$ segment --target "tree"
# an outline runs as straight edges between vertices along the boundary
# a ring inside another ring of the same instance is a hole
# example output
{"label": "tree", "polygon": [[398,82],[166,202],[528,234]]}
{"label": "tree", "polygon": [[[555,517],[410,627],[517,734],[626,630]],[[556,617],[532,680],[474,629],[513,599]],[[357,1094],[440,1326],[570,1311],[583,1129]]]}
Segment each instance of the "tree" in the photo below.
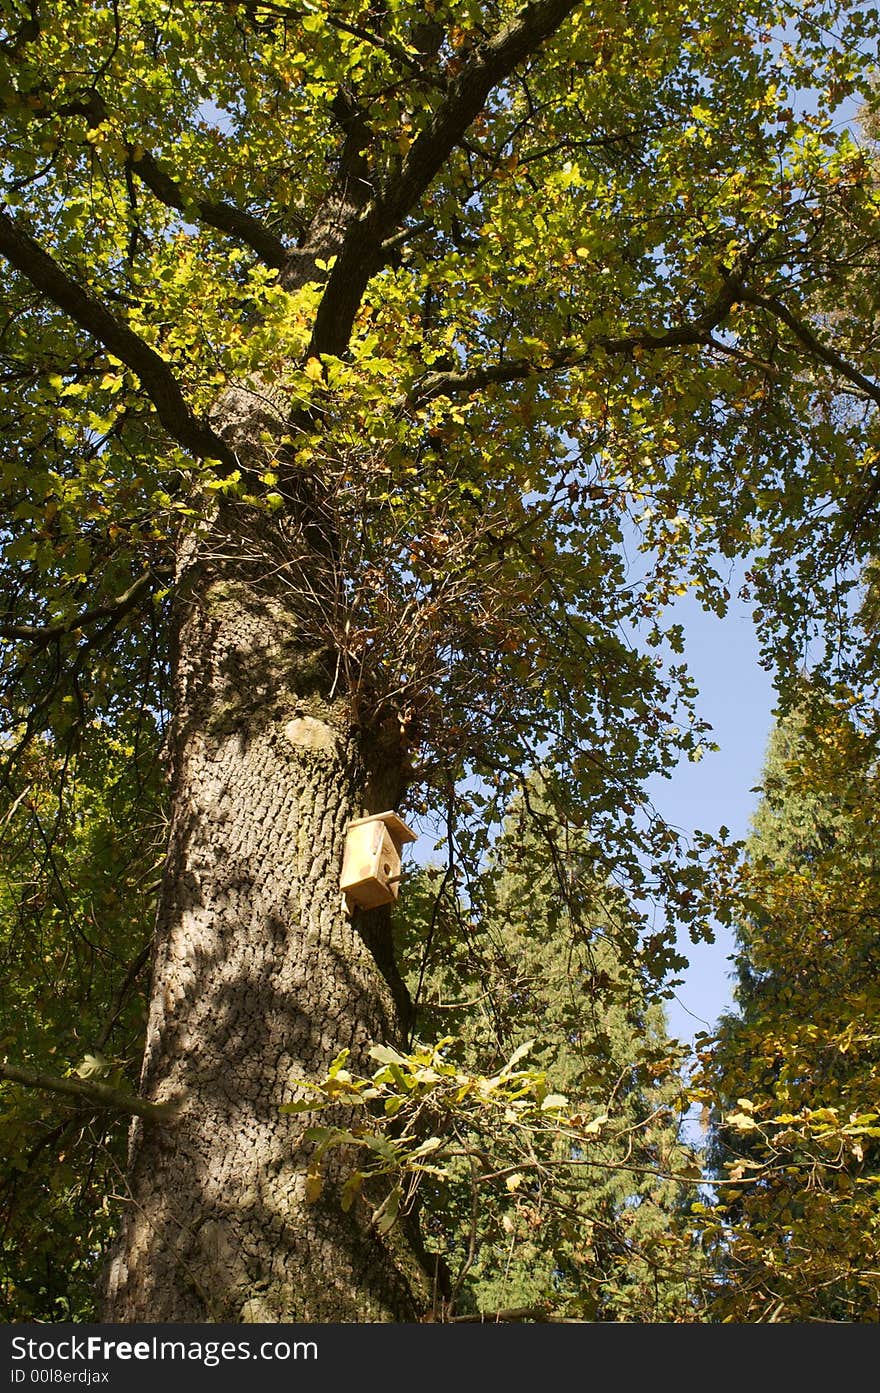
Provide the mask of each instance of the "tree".
{"label": "tree", "polygon": [[[164,731],[170,830],[157,914],[145,1053],[132,1127],[127,1202],[101,1308],[113,1320],[402,1319],[424,1310],[433,1284],[414,1232],[373,1222],[381,1197],[340,1208],[333,1183],[312,1195],[302,1120],[278,1110],[346,1048],[363,1065],[372,1042],[401,1041],[409,1012],[385,910],[344,916],[337,880],[348,820],[392,807],[446,816],[458,863],[475,867],[525,770],[543,765],[550,804],[587,825],[601,865],[639,903],[665,899],[667,923],[629,946],[635,968],[660,978],[674,965],[675,918],[703,931],[694,906],[700,871],[642,798],[643,777],[700,751],[703,732],[680,650],[664,604],[688,585],[722,609],[725,589],[711,557],[764,548],[769,637],[832,604],[838,555],[867,546],[860,521],[874,507],[875,344],[857,360],[861,293],[875,256],[874,194],[860,150],[830,119],[836,101],[870,90],[850,38],[867,45],[877,20],[839,5],[830,39],[820,6],[717,3],[661,13],[645,4],[310,4],[113,0],[106,6],[12,0],[0,31],[0,90],[4,135],[0,251],[11,270],[0,342],[4,391],[4,751],[13,769],[39,740],[70,760],[95,720],[112,732],[135,711],[151,711]],[[795,114],[801,88],[820,93],[815,114]],[[627,547],[637,547],[644,573],[626,569]],[[841,312],[830,329],[822,320],[830,296]]]}
{"label": "tree", "polygon": [[705,1048],[705,1081],[716,1109],[711,1152],[722,1184],[719,1206],[707,1215],[707,1234],[722,1258],[723,1283],[713,1305],[718,1318],[743,1321],[877,1321],[880,1286],[875,1264],[880,1123],[877,1035],[878,787],[876,732],[852,718],[852,703],[835,703],[814,690],[775,730],[768,752],[760,803],[738,884],[737,1013],[723,1017],[717,1039]]}
{"label": "tree", "polygon": [[443,871],[433,867],[407,886],[399,955],[415,1005],[419,1038],[447,1037],[458,1068],[485,1079],[496,1075],[517,1055],[566,1098],[566,1126],[536,1128],[524,1138],[499,1126],[493,1113],[462,1121],[454,1111],[430,1121],[433,1135],[446,1128],[446,1146],[434,1149],[430,1160],[444,1169],[439,1180],[426,1175],[418,1191],[427,1244],[442,1255],[459,1314],[517,1312],[536,1318],[661,1321],[696,1319],[703,1272],[690,1240],[686,1209],[700,1167],[679,1135],[687,1101],[679,1047],[668,1038],[662,1002],[620,949],[638,938],[638,926],[621,892],[594,879],[595,855],[582,828],[557,826],[542,804],[540,775],[530,778],[479,881],[463,903]]}

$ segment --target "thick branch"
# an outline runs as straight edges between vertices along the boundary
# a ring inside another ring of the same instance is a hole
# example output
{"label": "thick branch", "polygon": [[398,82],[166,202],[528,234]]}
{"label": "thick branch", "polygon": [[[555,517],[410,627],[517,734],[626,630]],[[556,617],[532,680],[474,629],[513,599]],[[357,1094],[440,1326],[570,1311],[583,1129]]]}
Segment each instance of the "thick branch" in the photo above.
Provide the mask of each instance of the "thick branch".
{"label": "thick branch", "polygon": [[393,184],[369,203],[345,234],[317,313],[309,353],[341,355],[346,349],[359,304],[369,280],[383,264],[382,244],[395,233],[404,217],[410,212],[430,185],[451,152],[485,104],[487,97],[517,66],[551,37],[577,5],[579,0],[535,0],[522,8],[515,20],[487,42],[479,46],[452,83],[425,130],[416,138]]}
{"label": "thick branch", "polygon": [[436,397],[466,395],[494,384],[504,384],[538,377],[577,366],[589,357],[589,352],[559,352],[538,363],[531,359],[509,359],[456,372],[439,372],[428,374],[415,384],[406,405],[417,407]]}
{"label": "thick branch", "polygon": [[258,219],[227,202],[187,197],[179,184],[165,172],[149,152],[145,152],[138,157],[132,156],[131,167],[141,180],[161,202],[200,222],[233,236],[252,248],[266,265],[280,270],[286,263],[288,253],[283,243]]}
{"label": "thick branch", "polygon": [[451,85],[429,126],[416,138],[393,185],[378,202],[376,214],[387,236],[424,193],[457,143],[482,109],[491,91],[509,76],[514,69],[553,35],[578,4],[580,0],[536,0],[522,8],[516,18],[503,30],[478,48]]}
{"label": "thick branch", "polygon": [[219,460],[230,471],[237,467],[236,457],[223,440],[192,412],[186,402],[177,379],[165,361],[135,333],[116,318],[91,291],[77,282],[0,206],[0,252],[40,292],[135,373],[154,405],[161,424],[182,447],[197,457]]}
{"label": "thick branch", "polygon": [[532,359],[510,359],[457,372],[440,372],[427,375],[415,384],[409,398],[408,405],[416,407],[435,397],[468,394],[493,384],[501,384],[538,377],[579,366],[599,352],[613,356],[629,356],[637,349],[647,351],[702,345],[717,346],[712,339],[712,330],[723,322],[736,300],[741,298],[739,278],[735,275],[727,275],[718,294],[696,319],[661,330],[644,329],[618,337],[600,335],[584,345],[570,346],[537,362]]}
{"label": "thick branch", "polygon": [[101,1083],[93,1083],[73,1078],[63,1078],[5,1063],[0,1063],[0,1078],[29,1088],[63,1095],[91,1108],[111,1111],[157,1121],[167,1122],[173,1115],[176,1107],[173,1103],[155,1104],[134,1095]]}

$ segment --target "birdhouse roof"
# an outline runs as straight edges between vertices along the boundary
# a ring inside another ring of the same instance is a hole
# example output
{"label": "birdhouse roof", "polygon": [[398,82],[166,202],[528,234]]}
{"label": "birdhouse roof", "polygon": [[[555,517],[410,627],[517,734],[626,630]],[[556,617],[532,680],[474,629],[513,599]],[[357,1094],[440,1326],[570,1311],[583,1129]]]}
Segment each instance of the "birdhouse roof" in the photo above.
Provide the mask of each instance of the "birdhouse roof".
{"label": "birdhouse roof", "polygon": [[410,829],[394,811],[391,810],[351,821],[348,825],[349,829],[372,823],[381,822],[385,824],[393,840],[399,843],[408,842],[417,840],[417,834]]}

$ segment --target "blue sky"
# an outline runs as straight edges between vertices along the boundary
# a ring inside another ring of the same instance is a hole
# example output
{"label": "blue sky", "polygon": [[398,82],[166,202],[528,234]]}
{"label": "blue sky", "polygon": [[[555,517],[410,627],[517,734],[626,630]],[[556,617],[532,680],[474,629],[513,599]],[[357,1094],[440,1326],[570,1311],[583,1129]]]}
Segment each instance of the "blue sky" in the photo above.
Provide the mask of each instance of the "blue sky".
{"label": "blue sky", "polygon": [[[732,596],[724,619],[705,612],[691,593],[677,599],[668,614],[668,621],[681,623],[685,637],[685,659],[699,690],[697,712],[710,722],[717,751],[708,751],[698,764],[683,760],[670,779],[653,778],[646,789],[657,812],[687,835],[695,829],[713,832],[725,824],[734,839],[745,837],[759,797],[753,790],[759,782],[772,723],[775,696],[770,676],[760,667],[751,606],[737,597],[738,583],[735,577],[728,583]],[[720,1013],[732,1005],[731,962],[732,934],[719,926],[714,944],[692,944],[686,936],[678,946],[690,962],[674,995],[666,1004],[670,1032],[684,1041],[692,1041],[694,1034],[714,1026]],[[441,864],[443,857],[426,822],[415,821],[421,836],[407,857],[414,865]]]}
{"label": "blue sky", "polygon": [[[697,828],[712,832],[724,823],[735,839],[746,835],[758,796],[752,791],[759,781],[773,718],[774,694],[770,676],[760,666],[750,606],[737,598],[736,586],[725,619],[706,613],[690,594],[676,604],[675,619],[684,626],[687,664],[699,689],[698,711],[713,725],[713,738],[721,749],[707,753],[698,764],[684,762],[669,781],[658,777],[647,788],[656,808],[669,822],[687,832]],[[679,947],[691,962],[674,999],[666,1004],[671,1033],[689,1041],[696,1032],[714,1025],[719,1013],[731,1005],[730,956],[733,944],[729,932],[719,928],[715,944],[692,945],[687,938]]]}

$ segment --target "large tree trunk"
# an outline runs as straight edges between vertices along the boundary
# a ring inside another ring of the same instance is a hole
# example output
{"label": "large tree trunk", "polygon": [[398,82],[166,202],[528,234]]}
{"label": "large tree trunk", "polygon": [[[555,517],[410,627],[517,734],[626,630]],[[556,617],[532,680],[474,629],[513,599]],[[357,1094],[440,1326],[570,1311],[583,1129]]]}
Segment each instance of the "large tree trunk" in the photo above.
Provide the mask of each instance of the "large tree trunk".
{"label": "large tree trunk", "polygon": [[393,743],[354,726],[346,698],[334,691],[334,656],[303,632],[301,599],[283,587],[282,528],[229,505],[226,520],[190,559],[178,591],[175,668],[176,710],[171,740],[173,820],[159,913],[142,1091],[153,1100],[179,1099],[179,1113],[168,1126],[135,1122],[130,1142],[129,1202],[107,1274],[103,1319],[115,1321],[371,1321],[417,1319],[426,1299],[425,1274],[403,1229],[379,1236],[364,1203],[343,1214],[332,1173],[317,1204],[305,1201],[306,1117],[280,1115],[278,1105],[296,1095],[290,1079],[320,1075],[343,1047],[362,1065],[369,1042],[399,1039],[406,998],[393,966],[387,910],[347,919],[338,885],[347,821],[394,805],[400,790],[399,756]]}

